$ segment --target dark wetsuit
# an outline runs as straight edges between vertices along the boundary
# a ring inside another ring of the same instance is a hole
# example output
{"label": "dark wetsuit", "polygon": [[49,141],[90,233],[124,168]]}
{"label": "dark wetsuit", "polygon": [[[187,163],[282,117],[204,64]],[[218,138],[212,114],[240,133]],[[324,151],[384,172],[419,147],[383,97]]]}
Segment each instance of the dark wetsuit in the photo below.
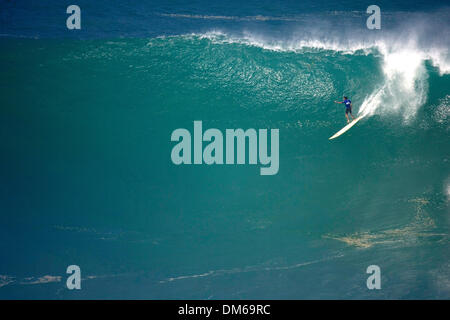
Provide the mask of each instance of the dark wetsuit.
{"label": "dark wetsuit", "polygon": [[348,113],[352,114],[351,101],[350,99],[346,99],[342,102],[345,104],[346,109],[345,113],[348,114]]}

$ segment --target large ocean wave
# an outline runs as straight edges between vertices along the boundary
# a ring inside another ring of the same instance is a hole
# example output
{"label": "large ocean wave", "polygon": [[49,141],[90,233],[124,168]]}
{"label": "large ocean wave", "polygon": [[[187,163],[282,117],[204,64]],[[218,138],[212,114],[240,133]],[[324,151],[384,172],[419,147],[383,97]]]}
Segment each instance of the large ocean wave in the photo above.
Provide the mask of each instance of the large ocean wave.
{"label": "large ocean wave", "polygon": [[[365,98],[357,103],[359,115],[369,116],[377,114],[381,115],[401,114],[407,123],[416,115],[418,110],[427,102],[429,87],[428,79],[430,71],[444,77],[450,73],[450,59],[448,53],[448,49],[438,45],[427,47],[421,47],[419,36],[411,34],[408,38],[377,38],[355,41],[348,40],[341,42],[337,39],[312,38],[286,39],[281,40],[266,38],[262,35],[255,35],[249,32],[245,32],[241,35],[234,35],[216,30],[208,32],[158,38],[173,43],[179,41],[179,43],[188,41],[193,45],[199,45],[199,55],[194,56],[207,58],[204,53],[200,52],[209,46],[222,46],[221,51],[226,53],[227,47],[235,46],[231,51],[236,51],[236,46],[241,46],[243,53],[251,47],[260,48],[260,52],[245,53],[245,59],[239,61],[241,68],[251,68],[252,76],[249,81],[254,85],[261,88],[262,84],[255,81],[258,77],[258,71],[270,77],[278,77],[280,81],[280,90],[286,89],[289,93],[289,87],[283,88],[283,80],[296,77],[299,82],[302,74],[307,74],[311,83],[305,87],[304,93],[312,92],[314,96],[320,96],[324,97],[324,93],[337,93],[339,96],[352,93]],[[344,88],[351,88],[353,92],[332,92],[333,84],[329,81],[340,68],[344,72],[348,72],[347,82],[363,85],[366,81],[365,77],[378,77],[370,91],[360,91],[357,85],[344,85]],[[370,56],[377,61],[372,70],[359,70],[360,64],[352,66],[352,57]],[[345,63],[339,58],[327,64],[323,64],[313,70],[318,64],[307,62],[313,55],[322,60],[331,55],[345,57]],[[266,62],[271,59],[280,59],[285,61],[285,65],[281,63],[276,67],[271,68],[269,63],[265,66],[261,63],[262,59]],[[287,71],[284,66],[297,62],[303,60],[309,68],[296,67],[292,65]],[[221,60],[214,52],[207,51],[211,59]],[[264,52],[272,52],[280,54],[278,58]],[[440,110],[446,110],[447,106],[440,106]],[[348,68],[344,67],[341,63],[348,64]],[[448,100],[442,99],[441,105]],[[295,80],[292,87],[295,91]],[[155,40],[151,40],[149,44],[153,44]],[[227,65],[232,68],[237,66]],[[276,86],[275,82],[270,84]]]}
{"label": "large ocean wave", "polygon": [[[450,97],[448,12],[382,12],[382,30],[366,30],[366,14],[360,11],[284,15],[280,13],[235,6],[238,10],[222,10],[198,3],[196,7],[178,11],[164,2],[159,10],[125,10],[135,6],[131,3],[122,7],[108,6],[124,13],[123,19],[112,20],[101,10],[79,34],[87,38],[65,38],[66,30],[57,29],[63,39],[47,39],[55,34],[53,23],[39,33],[28,24],[16,24],[1,31],[2,106],[0,118],[3,154],[0,171],[6,186],[1,189],[2,212],[0,228],[5,259],[0,274],[0,298],[70,298],[71,292],[60,289],[67,275],[59,263],[81,263],[91,290],[80,290],[85,298],[274,298],[375,298],[365,285],[365,270],[369,264],[381,265],[386,281],[376,298],[449,298],[449,265],[448,252],[450,181],[449,165]],[[261,177],[256,166],[176,165],[169,159],[174,144],[169,138],[176,127],[191,130],[194,120],[201,120],[205,128],[275,128],[280,130],[280,170],[274,177]],[[328,138],[347,123],[343,106],[333,103],[344,95],[351,97],[355,113],[367,116],[340,138],[329,142]],[[43,14],[32,22],[48,21]],[[60,16],[55,14],[55,25],[61,24]],[[43,11],[49,3],[39,2]],[[24,6],[13,1],[8,6]]]}

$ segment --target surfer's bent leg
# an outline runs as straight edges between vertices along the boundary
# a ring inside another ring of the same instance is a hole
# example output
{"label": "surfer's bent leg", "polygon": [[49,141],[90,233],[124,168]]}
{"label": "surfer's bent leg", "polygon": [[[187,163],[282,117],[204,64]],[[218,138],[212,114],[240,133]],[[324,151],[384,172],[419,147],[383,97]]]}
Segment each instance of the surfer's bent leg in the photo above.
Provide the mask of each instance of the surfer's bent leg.
{"label": "surfer's bent leg", "polygon": [[347,115],[347,113],[350,113],[350,117],[351,115],[352,119],[355,119],[352,114],[352,108],[350,107],[348,108],[346,108],[346,113],[347,119],[349,119]]}
{"label": "surfer's bent leg", "polygon": [[348,115],[349,111],[351,115],[351,109],[350,108],[346,108],[345,115],[347,119],[347,123],[348,122],[350,121]]}

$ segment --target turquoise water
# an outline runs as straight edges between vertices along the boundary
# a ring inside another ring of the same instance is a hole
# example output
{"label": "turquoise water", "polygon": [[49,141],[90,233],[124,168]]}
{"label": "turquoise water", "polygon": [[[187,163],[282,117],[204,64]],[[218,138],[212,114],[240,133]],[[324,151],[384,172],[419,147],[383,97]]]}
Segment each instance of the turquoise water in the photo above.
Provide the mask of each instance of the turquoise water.
{"label": "turquoise water", "polygon": [[[0,129],[1,158],[0,163],[0,253],[0,297],[4,299],[140,298],[159,299],[388,299],[449,298],[449,200],[450,196],[449,111],[450,77],[443,58],[414,45],[395,48],[387,41],[340,46],[328,41],[305,43],[215,31],[153,37],[96,39],[35,39],[11,37],[0,38]],[[258,165],[173,165],[170,156],[174,143],[169,140],[173,130],[184,127],[193,132],[193,120],[201,120],[205,128],[280,129],[280,167],[277,175],[261,177]],[[345,94],[353,100],[354,113],[367,116],[342,137],[329,142],[328,138],[346,124],[343,106],[333,103]],[[82,291],[65,289],[66,269],[71,263],[82,267]],[[368,290],[366,268],[375,263],[382,271],[382,290]]]}

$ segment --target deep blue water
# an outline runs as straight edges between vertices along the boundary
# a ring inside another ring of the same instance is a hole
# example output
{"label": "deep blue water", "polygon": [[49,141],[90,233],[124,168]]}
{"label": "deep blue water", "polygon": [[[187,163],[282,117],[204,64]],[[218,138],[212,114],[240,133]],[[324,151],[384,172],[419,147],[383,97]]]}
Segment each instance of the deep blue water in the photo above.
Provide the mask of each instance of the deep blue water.
{"label": "deep blue water", "polygon": [[[0,227],[0,299],[106,299],[111,298],[168,299],[448,299],[450,295],[449,269],[450,127],[449,7],[442,1],[380,1],[382,30],[366,29],[368,2],[260,1],[190,1],[77,1],[81,9],[81,30],[66,30],[66,1],[0,1]],[[279,129],[280,163],[277,175],[260,176],[260,165],[173,165],[171,133],[179,127],[193,131],[193,121],[200,119],[207,128]],[[343,107],[332,101],[350,96],[354,114],[366,117],[342,137],[329,142],[328,138],[346,124]],[[78,264],[82,272],[82,289],[70,291],[65,286],[67,265]],[[373,264],[382,268],[382,290],[368,290],[366,268]]]}

